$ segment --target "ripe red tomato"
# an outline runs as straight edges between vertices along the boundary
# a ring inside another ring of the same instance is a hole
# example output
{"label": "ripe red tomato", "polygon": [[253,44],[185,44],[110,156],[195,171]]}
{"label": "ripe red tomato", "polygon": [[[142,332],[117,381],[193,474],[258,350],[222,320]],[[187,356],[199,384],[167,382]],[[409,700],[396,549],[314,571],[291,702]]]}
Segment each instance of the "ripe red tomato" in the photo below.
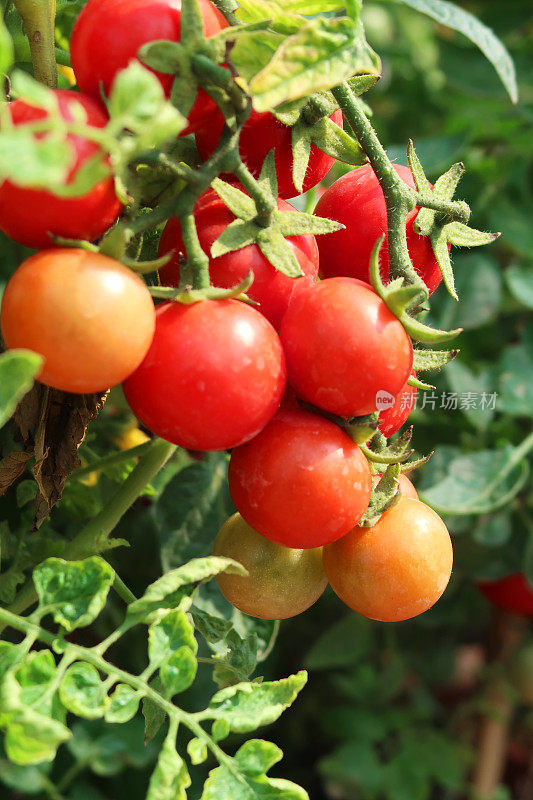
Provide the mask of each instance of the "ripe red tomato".
{"label": "ripe red tomato", "polygon": [[[181,0],[89,0],[78,17],[71,37],[71,55],[72,65],[80,90],[101,100],[101,88],[105,95],[109,95],[116,74],[134,60],[141,46],[149,42],[160,40],[181,41]],[[192,132],[218,111],[217,106],[203,90],[199,90],[196,100],[188,115],[189,125],[183,134]],[[208,0],[198,0],[202,16],[205,37],[210,37],[226,27],[227,23],[221,12]],[[155,71],[168,98],[175,77]]]}
{"label": "ripe red tomato", "polygon": [[[414,499],[418,499],[418,494],[415,487],[405,473],[401,473],[399,477],[398,483],[400,492],[403,497],[408,497]],[[382,476],[381,474],[377,474],[372,476],[373,485],[375,486],[380,480]]]}
{"label": "ripe red tomato", "polygon": [[[259,176],[264,161],[268,153],[275,147],[275,159],[279,197],[290,198],[300,194],[293,182],[292,128],[282,123],[271,113],[253,111],[243,127],[239,142],[239,151],[243,161],[255,177]],[[313,144],[303,185],[303,192],[307,192],[321,181],[335,163],[335,159],[325,154]],[[202,127],[196,134],[196,143],[201,157],[204,161],[216,150],[224,125],[224,118],[220,112],[212,125]],[[342,112],[338,110],[329,118],[342,128]]]}
{"label": "ripe red tomato", "polygon": [[478,582],[478,587],[484,596],[494,605],[510,613],[529,617],[533,617],[533,590],[526,579],[524,573],[513,573],[499,580]]}
{"label": "ripe red tomato", "polygon": [[[8,180],[0,184],[0,229],[14,240],[29,247],[42,248],[54,246],[49,234],[66,238],[94,240],[100,237],[114,222],[120,213],[122,207],[115,194],[113,178],[109,177],[99,181],[85,196],[61,198],[40,187],[31,188],[14,184]],[[101,128],[107,124],[107,116],[99,105],[91,98],[70,90],[56,90],[56,96],[61,116],[66,120],[72,120],[77,106],[85,110],[88,125]],[[79,136],[69,135],[68,139],[73,155],[73,163],[68,179],[71,183],[83,164],[98,155],[99,148],[95,143]],[[30,106],[21,100],[16,100],[7,106],[14,126],[28,124],[47,117],[47,111]]]}
{"label": "ripe red tomato", "polygon": [[348,278],[335,278],[321,281],[311,288],[300,292],[293,299],[283,319],[280,334],[286,356],[289,381],[299,396],[319,407],[342,416],[359,416],[375,412],[382,396],[388,394],[395,396],[401,391],[412,369],[413,352],[410,339],[401,324],[375,292],[363,282]]}
{"label": "ripe red tomato", "polygon": [[[278,329],[296,285],[296,281],[275,269],[255,243],[217,258],[210,257],[209,269],[212,285],[224,288],[230,288],[242,282],[251,269],[254,274],[254,282],[246,294],[260,304],[258,310]],[[205,253],[209,255],[213,243],[236,218],[213,190],[208,190],[196,204],[194,212],[200,243]],[[186,255],[179,219],[173,218],[167,223],[162,234],[159,247],[159,256],[174,250],[173,258],[159,271],[163,285],[179,286],[179,258]],[[318,273],[318,249],[314,235],[300,235],[288,239],[305,276],[298,283],[315,283]],[[278,199],[278,208],[283,211],[296,211],[285,200]]]}
{"label": "ripe red tomato", "polygon": [[[398,431],[406,421],[415,406],[417,391],[416,387],[412,387],[406,382],[398,395],[394,398],[387,398],[387,401],[391,403],[388,407],[380,411],[379,420],[379,429],[384,436],[388,438]],[[416,373],[412,373],[416,378]]]}
{"label": "ripe red tomato", "polygon": [[[369,265],[372,249],[381,235],[387,234],[387,217],[385,200],[379,183],[371,166],[365,165],[344,175],[329,187],[319,200],[314,214],[341,222],[346,229],[321,236],[319,242],[321,274],[325,277],[346,276],[360,279],[370,284]],[[421,236],[414,231],[413,224],[419,210],[417,206],[407,217],[407,239],[409,251],[415,270],[425,282],[430,294],[434,292],[442,278],[439,267],[434,255],[429,237]],[[388,264],[387,241],[385,240],[380,255],[380,270],[383,281],[388,281]],[[415,185],[410,168],[399,165],[393,165],[397,172],[405,183],[415,189]]]}
{"label": "ripe red tomato", "polygon": [[272,620],[292,617],[305,611],[321,596],[327,584],[322,561],[322,549],[292,549],[275,544],[254,531],[243,519],[240,514],[235,514],[224,523],[215,540],[213,552],[215,556],[231,558],[243,565],[249,573],[246,577],[228,573],[220,573],[216,579],[220,589],[229,602],[244,613],[258,618]]}
{"label": "ripe red tomato", "polygon": [[346,534],[361,517],[369,503],[371,491],[371,476],[368,463],[359,448],[339,427],[316,414],[282,408],[260,434],[247,444],[234,450],[230,459],[229,478],[230,492],[237,509],[250,526],[268,539],[286,547],[297,548],[316,548],[333,541]]}
{"label": "ripe red tomato", "polygon": [[86,393],[100,391],[121,382],[137,368],[147,352],[153,337],[155,322],[154,306],[147,287],[141,279],[121,263],[102,255],[78,249],[48,249],[33,255],[20,265],[9,281],[3,295],[0,316],[2,335],[8,348],[26,348],[41,354],[46,359],[39,378],[42,383],[67,392]]}
{"label": "ripe red tomato", "polygon": [[356,527],[342,539],[324,548],[323,557],[326,574],[334,591],[350,608],[371,619],[390,622],[409,619],[426,611],[439,599],[448,584],[452,569],[453,555],[451,540],[445,525],[434,511],[418,500],[404,496],[371,527]]}
{"label": "ripe red tomato", "polygon": [[132,410],[141,422],[156,434],[187,449],[200,451],[229,449],[247,441],[260,432],[274,414],[282,398],[286,381],[285,363],[279,338],[270,324],[252,307],[234,299],[221,300],[207,300],[188,305],[167,301],[156,308],[156,331],[151,347],[143,362],[124,384],[126,398]]}

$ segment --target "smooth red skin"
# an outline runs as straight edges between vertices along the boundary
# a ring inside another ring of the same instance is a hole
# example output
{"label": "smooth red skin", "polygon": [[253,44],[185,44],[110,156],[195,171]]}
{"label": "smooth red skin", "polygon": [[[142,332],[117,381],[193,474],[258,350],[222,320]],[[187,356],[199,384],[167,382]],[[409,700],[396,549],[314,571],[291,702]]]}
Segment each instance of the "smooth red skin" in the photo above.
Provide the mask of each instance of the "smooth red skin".
{"label": "smooth red skin", "polygon": [[202,301],[189,305],[167,301],[156,308],[156,329],[152,345],[140,367],[123,384],[126,399],[137,418],[156,435],[190,450],[209,451],[228,449],[244,443],[259,433],[274,415],[282,398],[286,382],[286,373],[283,353],[277,334],[269,323],[252,307],[234,299]]}
{"label": "smooth red skin", "polygon": [[376,412],[376,392],[383,390],[395,396],[401,391],[412,369],[413,354],[411,341],[401,324],[375,292],[363,282],[348,278],[334,278],[321,281],[308,290],[300,292],[293,299],[283,319],[280,334],[287,361],[288,379],[300,397],[327,411],[343,416],[359,416]]}
{"label": "smooth red skin", "polygon": [[232,498],[241,515],[256,531],[275,543],[293,548],[315,548],[334,541],[345,535],[362,516],[370,500],[372,481],[369,466],[361,451],[339,427],[317,415],[285,408],[280,410],[266,428],[249,443],[234,450],[231,457],[229,471],[229,485]]}
{"label": "smooth red skin", "polygon": [[[242,282],[251,269],[254,275],[254,280],[246,295],[260,304],[258,310],[278,329],[297,283],[315,283],[318,273],[318,249],[314,235],[304,235],[287,238],[306,277],[295,280],[278,271],[267,259],[256,244],[249,245],[241,249],[216,258],[210,257],[211,245],[236,218],[214,191],[210,189],[197,203],[194,212],[200,243],[204,251],[209,257],[209,271],[212,284],[224,288],[231,288]],[[179,266],[180,255],[186,256],[179,219],[173,218],[167,222],[162,234],[159,246],[159,256],[174,250],[173,258],[158,271],[163,285],[178,286],[180,277]],[[278,208],[282,211],[296,211],[285,200],[278,199]]]}
{"label": "smooth red skin", "polygon": [[[365,165],[350,172],[338,179],[324,192],[315,209],[316,215],[341,222],[346,229],[319,236],[320,268],[322,277],[348,276],[370,283],[369,268],[371,253],[379,237],[387,234],[387,216],[385,198],[371,165]],[[406,226],[408,248],[415,270],[425,282],[431,295],[441,282],[442,276],[433,252],[429,237],[421,236],[414,231],[413,224],[420,208],[416,207],[408,214]],[[380,255],[380,271],[382,279],[386,282],[389,276],[387,242],[386,237]],[[410,168],[394,164],[395,171],[412,188],[416,188]]]}
{"label": "smooth red skin", "polygon": [[[75,197],[61,198],[44,189],[17,186],[6,179],[0,186],[0,230],[17,242],[26,246],[41,249],[55,246],[49,234],[66,238],[94,240],[100,237],[114,222],[121,212],[122,206],[115,194],[113,178],[109,177],[100,181],[85,195]],[[104,128],[108,119],[104,111],[92,98],[70,90],[55,90],[61,116],[68,121],[73,119],[72,108],[75,103],[82,106],[86,113],[88,124],[98,128]],[[99,151],[97,144],[78,136],[68,135],[68,142],[73,150],[74,162],[69,174],[69,181],[73,180],[77,171],[86,161],[95,157]],[[14,126],[24,125],[47,117],[46,111],[32,107],[21,100],[16,100],[8,106]]]}
{"label": "smooth red skin", "polygon": [[[71,40],[71,63],[80,89],[101,101],[101,88],[108,97],[117,72],[127,67],[132,59],[136,59],[138,51],[142,45],[157,40],[181,41],[181,0],[90,0],[81,12],[74,27]],[[217,106],[201,88],[188,115],[189,125],[183,132],[182,136],[195,130],[218,111]],[[219,10],[208,0],[199,0],[205,37],[211,37],[227,26],[227,22]],[[167,97],[169,97],[175,76],[152,71],[158,77]]]}
{"label": "smooth red skin", "polygon": [[484,596],[494,605],[510,613],[529,617],[533,617],[533,591],[526,579],[523,573],[514,573],[499,580],[479,582],[478,587]]}
{"label": "smooth red skin", "polygon": [[406,382],[398,395],[393,405],[380,413],[378,428],[385,437],[389,438],[400,429],[407,420],[414,407],[415,399],[417,392],[416,387],[411,386]]}
{"label": "smooth red skin", "polygon": [[[275,147],[275,160],[278,183],[278,195],[283,198],[292,198],[302,193],[295,187],[292,178],[293,165],[292,148],[292,128],[282,123],[273,115],[268,112],[258,112],[253,110],[243,127],[239,142],[239,151],[243,161],[255,177],[259,176],[264,161],[268,153]],[[323,152],[312,143],[308,166],[303,184],[303,193],[317,185],[327,174],[336,160]],[[204,161],[216,150],[224,124],[224,118],[219,111],[215,124],[203,127],[196,134],[196,143],[201,157]],[[329,118],[342,128],[342,112],[338,110]]]}

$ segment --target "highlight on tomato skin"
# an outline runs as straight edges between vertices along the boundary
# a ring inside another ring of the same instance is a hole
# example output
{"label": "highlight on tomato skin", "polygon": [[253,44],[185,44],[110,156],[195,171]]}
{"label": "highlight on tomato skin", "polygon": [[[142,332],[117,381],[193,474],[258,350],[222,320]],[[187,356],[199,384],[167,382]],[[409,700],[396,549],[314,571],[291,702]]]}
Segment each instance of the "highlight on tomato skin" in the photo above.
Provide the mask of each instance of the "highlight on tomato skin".
{"label": "highlight on tomato skin", "polygon": [[[73,29],[71,41],[71,61],[79,89],[101,102],[101,90],[109,97],[116,74],[135,59],[142,45],[158,40],[181,41],[181,0],[89,0],[80,13]],[[219,112],[216,104],[203,89],[199,89],[196,99],[188,115],[189,124],[180,135],[191,133],[203,124],[210,125],[212,118]],[[202,18],[204,35],[208,37],[213,36],[228,25],[224,15],[208,0],[198,0]],[[167,96],[171,93],[174,76],[151,70],[158,78]]]}
{"label": "highlight on tomato skin", "polygon": [[246,442],[258,434],[275,414],[285,390],[286,380],[285,361],[279,337],[268,321],[250,305],[234,299],[205,300],[188,305],[176,302],[161,303],[156,310],[156,328],[151,347],[139,367],[123,384],[124,393],[131,409],[143,425],[162,438],[189,450],[210,451],[230,449]]}
{"label": "highlight on tomato skin", "polygon": [[233,559],[243,565],[248,572],[247,577],[229,573],[220,573],[216,578],[219,587],[228,601],[242,612],[254,617],[271,620],[287,619],[304,612],[321,596],[327,584],[323,566],[321,549],[292,549],[273,543],[256,532],[236,513],[226,521],[216,537],[213,549],[214,555]]}
{"label": "highlight on tomato skin", "polygon": [[512,614],[529,617],[533,617],[533,589],[523,573],[513,573],[500,579],[491,581],[482,581],[478,582],[478,588],[488,601],[499,608]]}
{"label": "highlight on tomato skin", "polygon": [[[335,220],[345,225],[344,230],[319,236],[320,268],[322,278],[345,276],[360,279],[370,285],[369,266],[371,254],[377,240],[383,235],[387,236],[387,212],[384,196],[377,178],[371,166],[366,164],[345,174],[331,185],[321,196],[314,211],[316,215]],[[434,254],[429,236],[418,235],[413,226],[420,208],[416,207],[407,216],[406,225],[408,249],[414,268],[425,283],[431,296],[441,282],[442,275]],[[387,241],[386,237],[380,252],[380,272],[384,283],[389,280]],[[402,180],[414,189],[415,183],[410,169],[405,166],[392,164]]]}
{"label": "highlight on tomato skin", "polygon": [[397,397],[412,371],[413,357],[412,343],[402,324],[377,294],[362,281],[341,277],[323,280],[294,296],[283,319],[280,334],[287,360],[288,380],[301,398],[326,411],[345,417],[366,415],[376,411],[382,396]]}
{"label": "highlight on tomato skin", "polygon": [[58,248],[42,250],[21,263],[8,282],[2,300],[0,318],[2,335],[7,348],[25,348],[43,355],[45,361],[38,379],[44,384],[63,391],[84,394],[101,391],[122,382],[139,366],[151,344],[155,327],[155,309],[148,289],[142,279],[121,263],[106,256],[80,249]]}
{"label": "highlight on tomato skin", "polygon": [[[298,191],[293,182],[292,128],[279,120],[269,112],[259,112],[253,109],[243,127],[239,142],[239,152],[242,159],[253,175],[258,179],[265,158],[273,148],[275,152],[275,164],[278,183],[278,193],[281,198],[288,199],[306,192],[315,187],[327,175],[336,160],[322,152],[316,145],[312,144],[302,192]],[[211,125],[202,126],[196,133],[196,142],[200,156],[205,161],[217,148],[224,124],[224,118],[220,112]],[[342,129],[343,114],[338,109],[329,118]],[[222,179],[231,179],[232,175],[221,175]]]}
{"label": "highlight on tomato skin", "polygon": [[246,444],[233,450],[229,468],[229,488],[236,508],[252,528],[275,543],[292,548],[316,548],[345,535],[362,516],[370,500],[372,483],[369,465],[358,446],[337,426],[320,416],[301,410],[282,408],[258,435]]}
{"label": "highlight on tomato skin", "polygon": [[[93,241],[99,238],[117,220],[123,206],[116,196],[113,177],[109,176],[100,180],[84,195],[72,197],[60,197],[43,187],[17,185],[7,179],[0,183],[0,230],[19,244],[38,249],[56,247],[51,236]],[[108,123],[107,112],[91,97],[72,90],[58,89],[54,93],[60,115],[64,120],[72,121],[75,113],[84,112],[87,126],[102,128]],[[81,168],[100,153],[105,157],[98,145],[86,138],[77,135],[69,134],[66,139],[73,155],[73,163],[66,183],[71,183]],[[15,127],[24,126],[46,118],[48,112],[30,105],[21,99],[8,103],[7,110]]]}
{"label": "highlight on tomato skin", "polygon": [[451,539],[444,523],[436,513],[421,501],[408,497],[401,497],[398,503],[385,513],[373,527],[355,527],[343,538],[324,548],[323,555],[325,571],[332,588],[343,602],[358,613],[371,619],[386,622],[398,622],[417,616],[431,608],[444,592],[451,576],[453,557]]}
{"label": "highlight on tomato skin", "polygon": [[[200,245],[209,258],[209,271],[212,284],[218,287],[231,288],[241,283],[252,271],[253,282],[247,293],[248,297],[259,304],[257,308],[277,330],[292,298],[302,284],[311,285],[316,281],[318,274],[318,249],[315,237],[309,234],[288,237],[287,241],[292,248],[303,274],[301,278],[295,279],[285,275],[274,267],[263,254],[256,243],[218,257],[211,257],[211,248],[216,240],[236,218],[214,190],[210,189],[200,197],[194,208],[194,214]],[[160,256],[172,253],[170,260],[158,271],[163,285],[178,286],[180,277],[179,264],[180,256],[186,256],[179,219],[174,217],[165,224],[158,247]],[[277,206],[280,211],[294,212],[295,208],[279,197]]]}

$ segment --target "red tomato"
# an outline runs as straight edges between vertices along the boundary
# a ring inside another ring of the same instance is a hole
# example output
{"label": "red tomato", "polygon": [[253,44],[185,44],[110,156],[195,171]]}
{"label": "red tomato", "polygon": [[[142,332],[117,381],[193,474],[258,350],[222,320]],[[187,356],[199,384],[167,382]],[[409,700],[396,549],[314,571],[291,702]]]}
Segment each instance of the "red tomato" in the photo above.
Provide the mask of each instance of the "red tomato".
{"label": "red tomato", "polygon": [[[417,394],[417,388],[411,386],[406,382],[398,395],[394,398],[385,398],[382,402],[382,407],[386,399],[389,404],[385,409],[380,411],[379,420],[379,429],[384,436],[388,438],[398,431],[406,421],[414,408]],[[415,378],[416,373],[412,372]]]}
{"label": "red tomato", "polygon": [[[268,153],[275,147],[275,159],[279,197],[289,198],[300,194],[293,182],[292,175],[293,166],[292,145],[292,128],[282,123],[271,113],[253,111],[243,127],[239,142],[239,151],[243,161],[255,177],[259,177],[263,163]],[[313,144],[303,185],[303,192],[307,192],[321,181],[335,163],[335,159],[325,154]],[[196,134],[196,143],[201,157],[204,161],[216,150],[224,125],[224,117],[219,112],[216,122],[199,130]],[[342,128],[342,112],[338,110],[329,118]]]}
{"label": "red tomato", "polygon": [[[254,281],[247,293],[249,297],[259,303],[259,311],[278,329],[296,285],[296,281],[275,269],[255,243],[241,249],[216,258],[210,257],[209,271],[212,285],[225,288],[230,288],[241,283],[251,269],[254,274]],[[210,254],[212,244],[236,218],[213,190],[209,190],[197,203],[194,214],[201,246],[206,254]],[[179,219],[173,218],[167,223],[162,234],[159,247],[159,256],[174,250],[174,254],[168,264],[160,269],[160,278],[164,285],[179,286],[179,258],[186,255],[182,238]],[[315,283],[318,272],[318,250],[315,237],[311,235],[300,235],[288,239],[305,276],[304,282]],[[278,199],[278,208],[283,211],[296,211],[285,200]]]}
{"label": "red tomato", "polygon": [[286,356],[289,381],[300,397],[329,412],[343,416],[359,416],[375,412],[382,396],[399,394],[411,371],[413,355],[411,342],[401,323],[372,289],[362,282],[348,278],[335,278],[321,281],[310,289],[300,292],[292,301],[283,319],[280,334]]}
{"label": "red tomato", "polygon": [[361,517],[369,504],[372,482],[368,463],[359,448],[339,427],[319,416],[302,411],[281,409],[260,434],[247,444],[234,450],[230,459],[229,478],[230,493],[239,513],[252,528],[273,542],[291,548],[316,548],[333,541],[346,534]]}
{"label": "red tomato", "polygon": [[45,362],[39,378],[42,383],[67,392],[88,393],[99,391],[120,383],[137,368],[148,350],[154,333],[155,317],[153,301],[144,282],[128,268],[111,258],[79,249],[46,249],[32,256],[20,265],[9,281],[3,295],[0,315],[2,335],[8,348],[27,348],[45,356]]}
{"label": "red tomato", "polygon": [[514,573],[495,581],[487,581],[479,582],[478,586],[483,595],[494,605],[510,613],[529,617],[533,617],[533,591],[524,574],[520,573]]}
{"label": "red tomato", "polygon": [[[315,210],[316,215],[339,221],[345,225],[345,229],[321,236],[319,242],[321,274],[325,277],[346,276],[360,279],[370,284],[369,265],[372,250],[380,236],[387,233],[387,217],[385,200],[379,183],[371,166],[365,165],[346,174],[330,186],[320,199]],[[413,224],[419,210],[418,206],[407,216],[407,234],[408,248],[415,270],[425,282],[430,294],[434,292],[442,278],[439,267],[434,255],[429,237],[421,236],[414,231]],[[387,241],[385,240],[380,254],[381,276],[384,281],[388,281],[388,264]],[[415,189],[415,185],[410,168],[399,165],[393,165],[397,172],[405,183]]]}
{"label": "red tomato", "polygon": [[247,441],[260,432],[277,410],[285,388],[286,377],[283,353],[278,337],[271,325],[252,307],[234,299],[221,300],[207,300],[188,305],[167,301],[156,308],[156,330],[152,345],[142,364],[124,384],[126,398],[133,412],[143,424],[156,434],[187,449],[202,451],[228,449]]}
{"label": "red tomato", "polygon": [[[418,499],[418,494],[415,487],[405,473],[401,473],[399,477],[398,485],[402,496],[407,497],[414,499]],[[381,480],[382,476],[381,474],[377,474],[372,476],[372,480],[374,486]]]}
{"label": "red tomato", "polygon": [[434,511],[418,500],[403,496],[398,503],[383,515],[373,527],[356,527],[342,539],[324,548],[323,557],[326,574],[335,593],[353,610],[371,619],[390,622],[409,619],[426,611],[439,599],[448,584],[452,569],[453,553],[450,537],[444,523]]}
{"label": "red tomato", "polygon": [[[160,40],[181,41],[181,0],[89,0],[80,14],[73,30],[71,42],[71,60],[79,88],[96,98],[101,100],[101,88],[108,97],[117,72],[127,67],[131,60],[135,59],[141,46],[149,42]],[[203,90],[199,90],[196,100],[188,115],[189,125],[183,134],[191,132],[217,112],[217,106]],[[221,12],[208,0],[198,0],[203,20],[204,35],[209,38],[228,26]],[[167,96],[170,96],[174,76],[155,72]]]}
{"label": "red tomato", "polygon": [[[0,185],[0,229],[14,240],[29,247],[42,248],[54,246],[49,234],[66,238],[94,240],[100,237],[114,222],[120,213],[122,207],[115,194],[113,178],[109,177],[100,181],[84,196],[61,198],[40,187],[31,188],[16,185],[7,180]],[[61,116],[66,120],[73,120],[76,106],[81,107],[87,116],[87,124],[102,129],[107,123],[107,116],[99,105],[91,98],[70,90],[55,90]],[[69,134],[68,139],[72,152],[73,162],[68,179],[71,183],[83,164],[98,155],[100,147],[87,139]],[[47,117],[47,112],[42,109],[31,107],[20,99],[9,104],[8,108],[14,125],[25,125]]]}

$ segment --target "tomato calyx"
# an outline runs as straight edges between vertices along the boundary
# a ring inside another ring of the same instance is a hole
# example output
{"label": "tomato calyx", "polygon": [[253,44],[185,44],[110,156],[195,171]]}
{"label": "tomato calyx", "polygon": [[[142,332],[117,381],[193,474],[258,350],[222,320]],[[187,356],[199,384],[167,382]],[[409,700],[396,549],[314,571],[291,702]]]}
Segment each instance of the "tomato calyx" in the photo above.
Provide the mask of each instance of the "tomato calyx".
{"label": "tomato calyx", "polygon": [[234,287],[227,289],[211,286],[204,289],[195,289],[189,285],[182,287],[167,287],[155,286],[149,287],[150,294],[154,297],[161,299],[170,300],[184,304],[189,305],[206,300],[222,300],[234,298],[255,306],[259,305],[247,296],[246,292],[253,283],[253,273],[249,272],[245,279]]}
{"label": "tomato calyx", "polygon": [[[452,201],[455,190],[465,170],[463,163],[456,163],[436,181],[431,190],[421,164],[414,150],[413,142],[409,140],[407,152],[408,162],[423,205],[414,222],[414,230],[421,235],[430,237],[434,254],[439,266],[447,290],[454,299],[458,300],[450,258],[449,249],[450,244],[469,247],[490,244],[501,234],[480,231],[469,227],[470,207],[463,201]],[[450,206],[447,210],[439,206]]]}
{"label": "tomato calyx", "polygon": [[[270,220],[267,226],[258,224],[258,209],[253,199],[235,184],[228,183],[217,178],[212,183],[212,187],[237,219],[228,226],[213,244],[211,248],[211,256],[215,258],[256,243],[263,254],[276,269],[291,278],[296,278],[304,275],[291,245],[286,241],[287,237],[308,234],[317,234],[333,232],[342,228],[339,223],[302,212],[274,210],[270,212]],[[277,183],[273,150],[265,161],[259,182],[263,190],[270,194],[274,206],[276,205]]]}
{"label": "tomato calyx", "polygon": [[383,513],[391,508],[400,500],[401,494],[398,490],[399,485],[398,481],[400,473],[400,464],[390,464],[380,478],[378,482],[373,488],[370,502],[366,511],[358,523],[359,526],[366,527],[371,527],[377,523],[381,517]]}

